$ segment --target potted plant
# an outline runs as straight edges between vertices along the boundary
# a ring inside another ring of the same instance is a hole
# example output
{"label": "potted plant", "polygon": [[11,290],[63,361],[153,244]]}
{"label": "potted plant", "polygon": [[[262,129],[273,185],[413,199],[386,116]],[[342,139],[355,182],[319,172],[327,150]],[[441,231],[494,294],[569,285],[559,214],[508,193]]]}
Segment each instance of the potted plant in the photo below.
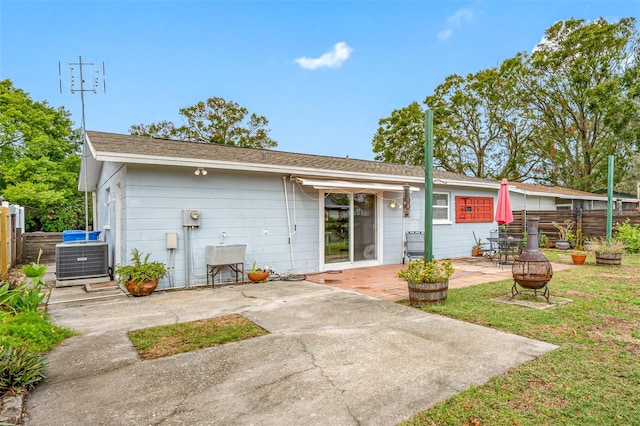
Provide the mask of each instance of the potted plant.
{"label": "potted plant", "polygon": [[575,241],[575,235],[573,232],[573,222],[570,220],[566,220],[561,224],[556,223],[558,222],[553,221],[553,226],[557,228],[558,232],[559,240],[555,244],[556,248],[563,250],[569,249]]}
{"label": "potted plant", "polygon": [[481,241],[481,238],[478,238],[472,248],[472,256],[477,257],[481,257],[482,255],[483,245]]}
{"label": "potted plant", "polygon": [[428,261],[424,259],[418,259],[410,262],[407,268],[398,272],[398,277],[406,280],[408,284],[410,304],[416,308],[426,303],[432,303],[446,300],[447,296],[449,279],[454,272],[454,269],[450,260],[435,260]]}
{"label": "potted plant", "polygon": [[546,234],[542,233],[541,233],[539,237],[539,247],[542,248],[549,248],[553,247],[553,243]]}
{"label": "potted plant", "polygon": [[159,279],[164,277],[168,273],[164,263],[156,261],[149,261],[150,253],[145,254],[134,248],[131,252],[131,264],[127,265],[116,265],[114,272],[118,278],[118,282],[126,288],[131,295],[136,296],[145,296],[150,294],[156,289]]}
{"label": "potted plant", "polygon": [[590,251],[594,251],[598,248],[599,244],[597,240],[590,239],[588,238],[584,238],[583,242],[584,248],[585,250]]}
{"label": "potted plant", "polygon": [[572,260],[574,264],[578,265],[582,265],[585,263],[587,255],[586,253],[580,250],[577,251],[571,254]]}
{"label": "potted plant", "polygon": [[270,273],[269,271],[265,271],[260,268],[256,267],[256,261],[254,261],[251,270],[247,274],[247,275],[252,284],[263,282],[266,282],[267,278],[269,277]]}
{"label": "potted plant", "polygon": [[621,263],[622,255],[626,248],[626,246],[624,242],[613,237],[609,239],[603,238],[599,239],[597,248],[595,250],[596,264],[607,265],[620,265]]}

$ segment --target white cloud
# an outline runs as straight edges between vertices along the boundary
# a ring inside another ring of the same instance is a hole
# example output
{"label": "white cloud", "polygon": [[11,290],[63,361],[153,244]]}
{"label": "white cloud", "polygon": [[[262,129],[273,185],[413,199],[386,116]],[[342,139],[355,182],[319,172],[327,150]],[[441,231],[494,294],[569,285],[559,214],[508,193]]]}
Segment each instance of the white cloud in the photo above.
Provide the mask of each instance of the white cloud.
{"label": "white cloud", "polygon": [[333,49],[317,58],[312,58],[302,57],[294,60],[302,68],[312,70],[325,67],[330,68],[338,68],[342,66],[345,61],[349,58],[353,49],[344,42],[338,42],[333,47]]}
{"label": "white cloud", "polygon": [[461,8],[454,14],[450,16],[446,19],[446,30],[440,31],[437,35],[438,40],[445,40],[453,36],[454,28],[459,26],[466,22],[473,20],[474,16],[473,10],[466,8]]}
{"label": "white cloud", "polygon": [[469,21],[473,19],[474,15],[473,11],[467,8],[463,8],[458,10],[455,14],[447,18],[447,23],[451,26],[456,26],[460,25],[464,21]]}
{"label": "white cloud", "polygon": [[438,33],[437,36],[439,40],[445,40],[451,37],[453,33],[453,30],[449,29],[448,29]]}

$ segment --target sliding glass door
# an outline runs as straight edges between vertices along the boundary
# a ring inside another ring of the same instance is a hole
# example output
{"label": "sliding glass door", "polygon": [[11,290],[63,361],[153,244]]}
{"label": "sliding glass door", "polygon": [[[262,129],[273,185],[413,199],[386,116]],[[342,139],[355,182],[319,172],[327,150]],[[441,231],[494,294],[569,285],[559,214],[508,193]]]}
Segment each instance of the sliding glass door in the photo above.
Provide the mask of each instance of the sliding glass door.
{"label": "sliding glass door", "polygon": [[324,202],[324,264],[351,263],[373,261],[377,260],[378,253],[377,244],[377,196],[373,194],[359,193],[325,193]]}

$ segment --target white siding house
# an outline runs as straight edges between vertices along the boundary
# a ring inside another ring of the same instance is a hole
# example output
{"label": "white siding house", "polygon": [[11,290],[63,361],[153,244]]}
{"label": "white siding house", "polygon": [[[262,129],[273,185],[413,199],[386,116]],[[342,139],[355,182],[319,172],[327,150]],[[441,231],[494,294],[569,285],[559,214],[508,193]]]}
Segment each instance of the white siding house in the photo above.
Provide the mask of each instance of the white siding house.
{"label": "white siding house", "polygon": [[[402,262],[404,231],[424,230],[424,170],[419,167],[343,158],[309,155],[88,131],[78,188],[94,193],[94,228],[109,245],[110,265],[127,262],[132,248],[152,253],[151,259],[166,262],[171,274],[161,281],[159,288],[198,286],[207,282],[206,247],[220,245],[246,245],[244,268],[249,269],[254,261],[261,267],[267,266],[281,274],[295,274]],[[484,214],[482,221],[460,219],[464,214],[462,205],[456,206],[456,196],[469,200],[482,199],[494,207],[500,183],[436,170],[434,174],[434,193],[433,254],[437,258],[468,256],[474,242],[473,233],[480,237],[488,237],[491,229],[496,228],[492,211]],[[198,227],[185,226],[184,212],[199,211]],[[402,207],[405,192],[410,193],[410,206],[406,217]],[[216,275],[216,282],[232,279],[231,270]],[[168,233],[177,235],[177,248],[169,248]]]}
{"label": "white siding house", "polygon": [[[553,186],[538,185],[525,183],[512,183],[510,189],[510,197],[513,210],[571,210],[576,208],[580,208],[584,210],[606,210],[607,206],[607,194],[596,194],[572,189]],[[613,197],[617,200],[624,204],[624,210],[634,209],[637,205],[637,200],[634,198],[623,197],[625,198]]]}

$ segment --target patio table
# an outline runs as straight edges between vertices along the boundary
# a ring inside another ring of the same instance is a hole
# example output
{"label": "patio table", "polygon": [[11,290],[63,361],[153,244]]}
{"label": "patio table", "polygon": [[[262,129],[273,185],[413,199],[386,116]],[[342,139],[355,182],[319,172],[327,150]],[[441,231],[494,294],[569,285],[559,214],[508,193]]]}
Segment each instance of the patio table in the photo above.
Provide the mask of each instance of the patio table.
{"label": "patio table", "polygon": [[489,237],[488,239],[490,242],[497,243],[498,247],[498,263],[502,265],[509,265],[513,263],[509,261],[509,256],[512,256],[514,258],[519,255],[523,240],[521,236],[515,235],[517,236],[505,234],[498,237]]}

